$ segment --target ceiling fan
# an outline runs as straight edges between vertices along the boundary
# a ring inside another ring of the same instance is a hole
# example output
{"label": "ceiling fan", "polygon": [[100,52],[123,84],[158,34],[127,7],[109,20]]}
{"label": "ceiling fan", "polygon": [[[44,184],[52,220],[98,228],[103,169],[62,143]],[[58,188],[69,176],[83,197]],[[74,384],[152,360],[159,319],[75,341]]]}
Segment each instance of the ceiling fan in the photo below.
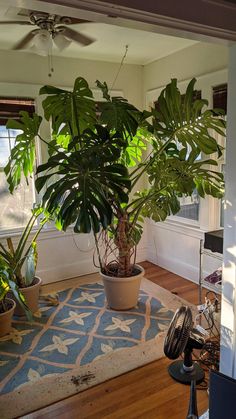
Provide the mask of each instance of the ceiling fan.
{"label": "ceiling fan", "polygon": [[54,43],[60,50],[62,50],[69,46],[72,41],[80,44],[84,46],[87,46],[94,42],[95,40],[68,27],[67,25],[83,23],[88,23],[89,21],[63,16],[59,16],[42,12],[29,12],[29,20],[9,21],[0,21],[0,25],[18,24],[20,25],[37,26],[38,28],[32,30],[17,43],[13,48],[13,50],[19,50],[24,49],[30,46],[35,52],[41,55],[47,55]]}

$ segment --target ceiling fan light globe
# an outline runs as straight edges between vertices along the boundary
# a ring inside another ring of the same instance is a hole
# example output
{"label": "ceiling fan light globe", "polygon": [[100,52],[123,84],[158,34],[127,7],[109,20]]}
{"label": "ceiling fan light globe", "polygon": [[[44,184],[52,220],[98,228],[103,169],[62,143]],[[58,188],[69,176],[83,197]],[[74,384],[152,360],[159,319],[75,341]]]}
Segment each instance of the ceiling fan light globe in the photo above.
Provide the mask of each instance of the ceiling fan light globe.
{"label": "ceiling fan light globe", "polygon": [[68,47],[71,43],[71,41],[66,38],[62,33],[56,33],[53,39],[55,44],[57,48],[61,51]]}
{"label": "ceiling fan light globe", "polygon": [[52,39],[50,33],[46,30],[40,30],[34,37],[34,42],[35,52],[40,55],[47,56],[52,46]]}

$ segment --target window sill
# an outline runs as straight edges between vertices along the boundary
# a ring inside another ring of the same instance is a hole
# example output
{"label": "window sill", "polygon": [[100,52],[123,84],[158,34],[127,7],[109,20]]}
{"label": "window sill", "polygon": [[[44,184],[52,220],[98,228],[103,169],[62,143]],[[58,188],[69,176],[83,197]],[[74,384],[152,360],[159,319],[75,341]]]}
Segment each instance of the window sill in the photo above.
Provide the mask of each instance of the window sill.
{"label": "window sill", "polygon": [[159,228],[171,231],[173,231],[180,234],[193,237],[199,239],[203,239],[204,237],[205,230],[202,230],[199,225],[188,224],[181,221],[180,221],[168,219],[166,221],[162,222],[155,223],[154,221],[149,220],[148,223],[153,227]]}
{"label": "window sill", "polygon": [[[56,228],[52,226],[47,226],[49,227],[44,228],[41,232],[36,241],[40,241],[49,239],[58,238],[59,236],[63,236],[63,237],[67,236],[71,236],[73,232],[73,228],[69,227],[66,232],[60,231],[56,229]],[[20,237],[22,233],[22,229],[20,228],[13,228],[15,229],[11,229],[0,232],[0,241],[10,237],[14,239]],[[32,229],[32,231],[30,235],[31,237],[36,233],[37,229],[36,227]]]}

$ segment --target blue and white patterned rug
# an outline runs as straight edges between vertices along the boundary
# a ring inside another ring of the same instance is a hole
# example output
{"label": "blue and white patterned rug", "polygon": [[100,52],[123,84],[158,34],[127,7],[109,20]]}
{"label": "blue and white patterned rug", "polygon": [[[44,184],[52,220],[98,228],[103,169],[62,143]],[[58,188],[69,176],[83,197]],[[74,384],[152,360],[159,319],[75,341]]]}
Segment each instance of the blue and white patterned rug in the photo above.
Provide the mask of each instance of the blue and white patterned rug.
{"label": "blue and white patterned rug", "polygon": [[[144,279],[137,307],[129,311],[117,312],[109,309],[106,303],[103,285],[97,282],[85,284],[58,292],[59,304],[55,306],[50,305],[46,302],[42,303],[39,310],[34,317],[33,324],[24,320],[14,319],[13,326],[11,333],[0,339],[0,411],[2,402],[7,407],[12,399],[18,407],[16,415],[22,414],[68,396],[107,379],[118,375],[161,357],[164,334],[173,316],[174,310],[181,305],[181,300],[167,291]],[[109,371],[105,374],[104,369]]]}

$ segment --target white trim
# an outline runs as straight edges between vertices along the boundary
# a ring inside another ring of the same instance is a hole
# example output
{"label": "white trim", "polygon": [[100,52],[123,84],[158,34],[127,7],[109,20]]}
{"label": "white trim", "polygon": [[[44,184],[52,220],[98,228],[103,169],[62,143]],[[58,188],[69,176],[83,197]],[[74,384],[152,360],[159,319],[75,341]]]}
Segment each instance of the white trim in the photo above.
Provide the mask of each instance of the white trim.
{"label": "white trim", "polygon": [[92,262],[92,254],[91,257],[83,260],[76,261],[72,263],[63,263],[49,268],[37,269],[37,275],[43,279],[43,283],[46,284],[52,283],[85,275],[97,272],[100,270],[94,266]]}
{"label": "white trim", "polygon": [[190,225],[195,227],[199,227],[200,225],[200,224],[199,220],[196,220],[179,216],[176,214],[177,215],[172,215],[167,218],[168,221],[172,221],[176,222],[180,224],[185,224]]}
{"label": "white trim", "polygon": [[[154,31],[174,36],[196,39],[207,42],[221,42],[224,40],[236,41],[236,35],[235,31],[190,21],[146,11],[121,5],[103,1],[91,0],[65,0],[56,1],[54,0],[49,3],[59,4],[62,12],[72,14],[79,17],[96,21],[99,19],[104,22],[111,23],[110,16],[117,17],[120,19],[113,19],[113,24],[124,25],[130,27],[134,27],[145,30]],[[54,6],[43,1],[44,9],[49,9],[53,13],[55,6]],[[29,8],[34,8],[35,0],[31,0]],[[25,0],[27,3],[29,0]]]}
{"label": "white trim", "polygon": [[186,224],[176,221],[170,220],[168,219],[167,221],[155,223],[154,221],[148,220],[148,223],[150,223],[152,227],[152,229],[157,229],[159,228],[172,231],[183,234],[184,235],[199,239],[199,240],[204,238],[204,236],[205,230],[202,230],[198,227],[196,227],[190,224]]}
{"label": "white trim", "polygon": [[198,278],[199,272],[198,267],[185,263],[178,259],[174,259],[158,252],[158,254],[157,255],[155,251],[151,250],[148,253],[148,258],[147,260],[163,268],[195,283],[196,284],[198,284]]}
{"label": "white trim", "polygon": [[[37,239],[37,241],[54,238],[60,236],[58,235],[63,234],[65,236],[71,235],[72,234],[68,231],[66,232],[62,232],[58,230],[54,227],[45,227],[41,232]],[[17,227],[17,228],[6,230],[1,231],[0,234],[0,241],[10,237],[16,240],[17,240],[17,238],[21,236],[23,229],[24,228]],[[37,232],[38,228],[34,227],[31,232],[30,236],[32,236]],[[69,227],[68,230],[70,229]]]}

